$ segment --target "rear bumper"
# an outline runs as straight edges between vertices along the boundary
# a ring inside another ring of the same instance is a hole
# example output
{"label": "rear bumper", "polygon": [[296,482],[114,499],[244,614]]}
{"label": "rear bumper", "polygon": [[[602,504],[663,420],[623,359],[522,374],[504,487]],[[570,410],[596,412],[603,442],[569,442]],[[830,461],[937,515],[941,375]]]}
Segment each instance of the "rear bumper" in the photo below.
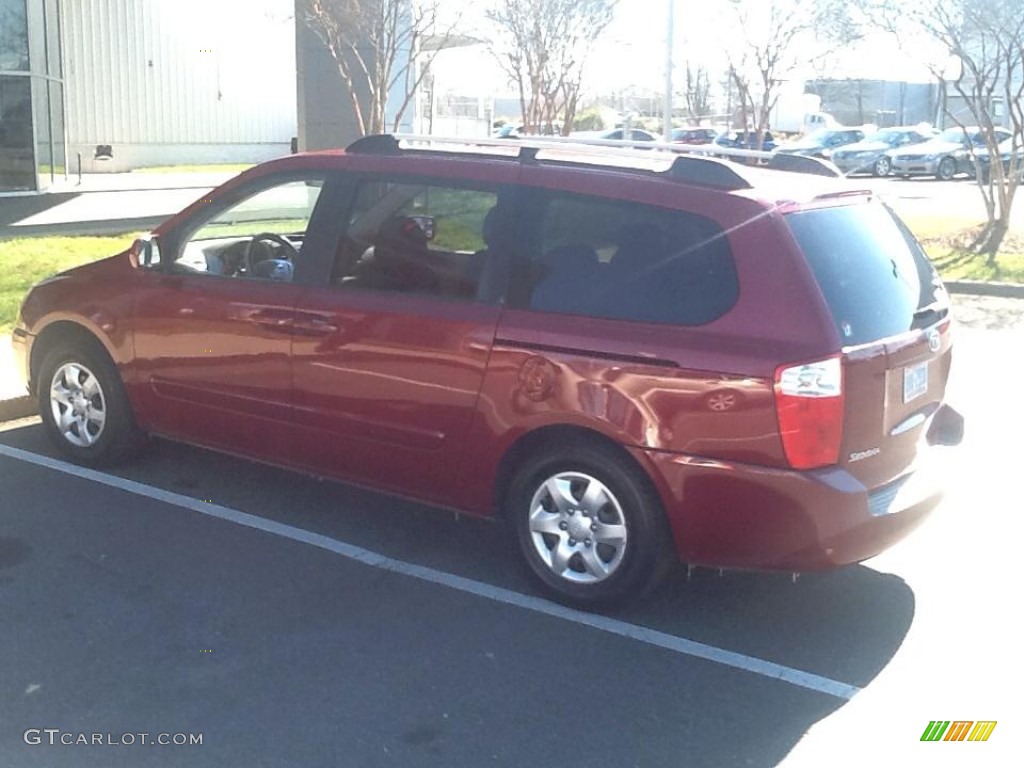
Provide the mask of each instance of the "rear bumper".
{"label": "rear bumper", "polygon": [[796,571],[822,570],[858,562],[877,555],[910,533],[942,500],[942,482],[951,449],[929,445],[909,472],[878,488],[868,489],[846,470],[838,467],[809,471],[797,471],[708,460],[674,454],[644,451],[645,459],[655,467],[681,560],[690,564],[735,568]]}

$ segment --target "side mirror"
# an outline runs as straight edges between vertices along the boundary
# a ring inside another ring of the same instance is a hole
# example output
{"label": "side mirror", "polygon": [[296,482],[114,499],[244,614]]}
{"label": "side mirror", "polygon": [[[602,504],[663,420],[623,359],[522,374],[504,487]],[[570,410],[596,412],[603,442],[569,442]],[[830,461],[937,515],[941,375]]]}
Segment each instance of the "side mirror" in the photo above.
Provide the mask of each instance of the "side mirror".
{"label": "side mirror", "polygon": [[158,267],[161,262],[159,243],[158,239],[152,235],[135,240],[130,249],[130,258],[134,267],[145,269],[150,269]]}

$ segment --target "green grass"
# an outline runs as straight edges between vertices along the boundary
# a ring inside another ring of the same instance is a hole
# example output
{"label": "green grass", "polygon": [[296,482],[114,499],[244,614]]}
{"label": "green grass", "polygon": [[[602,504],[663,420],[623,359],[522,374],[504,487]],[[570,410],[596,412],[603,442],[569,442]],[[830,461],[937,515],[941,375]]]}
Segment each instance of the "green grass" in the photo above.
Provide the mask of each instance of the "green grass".
{"label": "green grass", "polygon": [[1024,249],[1018,252],[1001,251],[994,264],[989,264],[987,256],[972,253],[961,248],[954,247],[941,243],[925,243],[926,251],[942,277],[947,280],[970,280],[990,282],[1003,282],[1024,284]]}
{"label": "green grass", "polygon": [[148,173],[152,174],[171,173],[230,172],[239,173],[253,167],[254,164],[191,164],[187,165],[155,166],[137,168],[132,171],[134,173]]}
{"label": "green grass", "polygon": [[1024,233],[1019,228],[1010,230],[1004,239],[994,264],[990,264],[987,255],[973,253],[966,246],[980,229],[980,222],[970,219],[932,215],[904,216],[906,223],[921,243],[943,278],[949,280],[972,280],[994,282],[1024,283]]}
{"label": "green grass", "polygon": [[128,234],[115,237],[42,237],[6,240],[0,240],[0,333],[9,335],[22,301],[29,288],[38,281],[70,268],[121,252],[131,244],[138,234]]}

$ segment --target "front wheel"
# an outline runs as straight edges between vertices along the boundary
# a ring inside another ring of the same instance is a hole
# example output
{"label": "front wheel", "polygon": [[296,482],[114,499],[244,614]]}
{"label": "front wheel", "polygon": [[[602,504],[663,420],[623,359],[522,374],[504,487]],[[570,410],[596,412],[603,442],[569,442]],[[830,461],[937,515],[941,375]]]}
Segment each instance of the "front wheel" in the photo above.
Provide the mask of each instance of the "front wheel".
{"label": "front wheel", "polygon": [[48,434],[57,447],[75,461],[95,465],[112,463],[128,457],[140,447],[143,437],[136,425],[117,370],[105,353],[84,343],[79,345],[60,345],[51,350],[45,357],[40,368],[38,395],[39,412]]}
{"label": "front wheel", "polygon": [[939,179],[945,181],[952,179],[955,174],[956,168],[956,163],[954,159],[950,157],[947,157],[942,159],[939,164],[936,176]]}
{"label": "front wheel", "polygon": [[878,177],[884,177],[889,175],[892,169],[891,164],[891,160],[885,156],[880,156],[873,165],[873,174]]}
{"label": "front wheel", "polygon": [[659,498],[639,468],[602,446],[581,445],[542,453],[527,460],[514,475],[505,509],[514,524],[521,553],[533,573],[558,599],[584,607],[612,602],[652,586],[670,563],[674,549]]}

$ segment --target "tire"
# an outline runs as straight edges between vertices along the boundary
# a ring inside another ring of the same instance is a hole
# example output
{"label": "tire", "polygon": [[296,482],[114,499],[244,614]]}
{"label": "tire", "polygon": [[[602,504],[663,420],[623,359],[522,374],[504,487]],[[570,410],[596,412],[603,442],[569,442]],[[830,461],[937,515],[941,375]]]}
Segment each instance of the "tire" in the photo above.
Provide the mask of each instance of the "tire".
{"label": "tire", "polygon": [[956,172],[956,161],[950,157],[946,157],[941,160],[937,169],[936,178],[940,180],[947,181],[952,179]]}
{"label": "tire", "polygon": [[876,160],[872,168],[873,174],[877,177],[884,177],[890,174],[892,169],[891,160],[887,157],[883,155]]}
{"label": "tire", "polygon": [[59,450],[76,462],[94,466],[108,465],[120,462],[137,453],[144,443],[144,435],[137,427],[117,369],[98,343],[78,342],[61,342],[46,354],[40,367],[37,396],[39,412],[47,433]]}
{"label": "tire", "polygon": [[583,608],[606,605],[653,588],[674,561],[674,545],[659,497],[641,470],[604,445],[583,444],[541,452],[523,461],[512,479],[504,510],[514,527],[521,554],[530,570],[556,599]]}

